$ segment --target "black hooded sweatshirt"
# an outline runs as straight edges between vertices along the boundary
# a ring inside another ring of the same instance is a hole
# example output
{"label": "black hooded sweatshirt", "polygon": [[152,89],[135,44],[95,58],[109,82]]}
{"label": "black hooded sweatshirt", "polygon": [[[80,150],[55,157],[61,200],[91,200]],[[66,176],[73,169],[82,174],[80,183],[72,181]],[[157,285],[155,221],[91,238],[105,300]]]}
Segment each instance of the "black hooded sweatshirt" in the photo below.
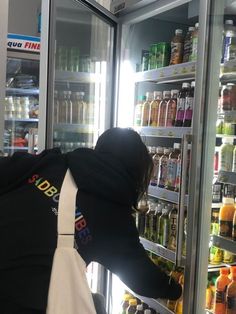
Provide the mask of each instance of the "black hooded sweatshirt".
{"label": "black hooded sweatshirt", "polygon": [[58,149],[44,150],[40,155],[32,155],[25,153],[16,153],[11,157],[0,157],[0,301],[6,299],[26,307],[42,310],[46,308],[52,262],[57,240],[57,212],[60,189],[68,166],[78,187],[76,203],[77,207],[75,217],[75,238],[79,253],[88,265],[92,260],[100,263],[112,272],[118,275],[123,282],[136,293],[147,297],[177,299],[181,294],[181,286],[173,281],[150,260],[145,250],[139,241],[139,237],[132,214],[132,206],[134,199],[135,190],[132,184],[132,179],[123,164],[109,153],[103,153],[90,149],[79,149],[63,155]]}

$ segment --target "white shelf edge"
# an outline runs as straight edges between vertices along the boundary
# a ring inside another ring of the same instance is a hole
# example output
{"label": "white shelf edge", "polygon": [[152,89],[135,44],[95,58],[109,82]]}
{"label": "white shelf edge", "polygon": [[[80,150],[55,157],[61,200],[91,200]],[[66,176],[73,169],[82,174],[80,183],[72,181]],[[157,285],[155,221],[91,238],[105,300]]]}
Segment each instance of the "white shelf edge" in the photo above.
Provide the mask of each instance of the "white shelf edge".
{"label": "white shelf edge", "polygon": [[58,82],[63,82],[88,83],[93,83],[97,82],[101,80],[101,75],[96,73],[84,72],[78,72],[62,71],[56,70],[55,77],[55,81]]}
{"label": "white shelf edge", "polygon": [[15,118],[17,119],[11,118],[13,119],[5,119],[5,121],[10,122],[27,122],[31,123],[34,122],[39,122],[39,119],[37,118],[29,118],[21,119]]}
{"label": "white shelf edge", "polygon": [[38,95],[39,93],[39,89],[37,88],[38,89],[34,89],[30,88],[32,89],[18,88],[6,88],[6,92],[9,93],[11,93],[19,95],[25,94],[30,95]]}
{"label": "white shelf edge", "polygon": [[230,239],[219,236],[213,235],[212,238],[212,244],[215,246],[228,251],[234,254],[236,254],[236,241],[234,241]]}
{"label": "white shelf edge", "polygon": [[[179,200],[179,193],[177,192],[171,191],[164,188],[160,188],[157,186],[153,186],[149,185],[148,190],[148,195],[152,196],[153,197],[158,198],[163,200],[168,201],[175,204],[178,204]],[[189,205],[188,204],[188,195],[186,195],[185,198],[185,206]]]}
{"label": "white shelf edge", "polygon": [[220,170],[218,174],[217,181],[220,182],[228,184],[236,185],[236,173],[234,172],[224,171]]}
{"label": "white shelf edge", "polygon": [[182,138],[184,136],[182,135],[191,134],[192,132],[192,128],[190,127],[152,127],[146,126],[148,127],[135,127],[135,129],[141,136],[158,137],[178,138]]}

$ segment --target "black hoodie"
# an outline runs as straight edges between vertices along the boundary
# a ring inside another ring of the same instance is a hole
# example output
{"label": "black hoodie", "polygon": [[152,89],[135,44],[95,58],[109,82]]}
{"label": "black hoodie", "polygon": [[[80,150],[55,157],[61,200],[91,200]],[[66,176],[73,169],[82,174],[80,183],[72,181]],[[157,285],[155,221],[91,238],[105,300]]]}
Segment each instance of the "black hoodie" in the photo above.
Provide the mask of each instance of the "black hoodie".
{"label": "black hoodie", "polygon": [[140,243],[139,238],[132,215],[132,205],[136,196],[132,178],[123,164],[109,153],[86,149],[79,149],[67,154],[61,154],[59,150],[52,149],[35,156],[25,153],[16,153],[11,157],[0,158],[0,293],[0,300],[6,298],[22,305],[37,309],[46,309],[47,296],[53,257],[57,239],[57,209],[60,190],[66,170],[69,167],[78,187],[76,216],[75,217],[75,235],[78,251],[88,265],[92,260],[98,262],[120,277],[123,282],[135,292],[148,297],[177,299],[181,293],[181,287],[172,280],[155,265],[151,261]]}

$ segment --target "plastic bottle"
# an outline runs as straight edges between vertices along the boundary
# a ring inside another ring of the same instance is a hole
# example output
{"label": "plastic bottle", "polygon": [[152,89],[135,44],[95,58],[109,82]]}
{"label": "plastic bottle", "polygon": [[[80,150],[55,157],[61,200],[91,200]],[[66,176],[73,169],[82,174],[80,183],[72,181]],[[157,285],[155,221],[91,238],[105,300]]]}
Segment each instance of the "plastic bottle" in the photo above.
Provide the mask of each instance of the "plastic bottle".
{"label": "plastic bottle", "polygon": [[137,305],[137,300],[135,299],[130,299],[129,301],[129,305],[126,311],[126,314],[135,314],[136,309]]}
{"label": "plastic bottle", "polygon": [[142,110],[143,105],[146,99],[146,96],[139,96],[138,98],[138,102],[135,107],[134,118],[134,125],[138,127],[141,126]]}
{"label": "plastic bottle", "polygon": [[195,27],[190,27],[189,26],[188,31],[185,37],[184,44],[183,61],[184,62],[188,62],[189,60],[189,58],[192,52],[192,35],[195,30]]}
{"label": "plastic bottle", "polygon": [[158,123],[159,107],[162,100],[162,92],[160,91],[154,91],[153,96],[154,94],[154,99],[150,104],[150,105],[149,124],[148,122],[149,126],[154,127],[158,126]]}
{"label": "plastic bottle", "polygon": [[141,126],[148,126],[149,120],[150,106],[151,102],[153,99],[153,94],[151,92],[147,92],[146,95],[146,100],[143,104],[142,109]]}
{"label": "plastic bottle", "polygon": [[166,113],[165,121],[165,125],[166,127],[170,127],[174,126],[175,122],[176,113],[177,107],[177,99],[179,91],[180,90],[171,90],[171,97],[167,104]]}
{"label": "plastic bottle", "polygon": [[153,157],[152,159],[153,161],[153,170],[151,178],[150,183],[152,186],[156,186],[158,181],[160,165],[160,159],[162,156],[164,152],[164,148],[162,147],[157,147],[156,149],[156,153]]}
{"label": "plastic bottle", "polygon": [[145,230],[146,214],[149,209],[148,203],[147,200],[147,195],[145,194],[141,199],[138,204],[138,212],[136,214],[136,225],[139,232],[140,236],[144,236]]}
{"label": "plastic bottle", "polygon": [[126,293],[123,295],[123,300],[121,306],[121,310],[120,314],[126,314],[126,311],[129,305],[129,301],[132,297],[130,294]]}
{"label": "plastic bottle", "polygon": [[177,236],[177,225],[178,215],[178,211],[176,207],[173,207],[169,214],[169,219],[170,223],[169,234],[168,249],[174,250],[174,251],[176,250]]}
{"label": "plastic bottle", "polygon": [[[183,312],[183,293],[182,295],[177,302],[175,312],[175,314],[182,314]],[[182,274],[179,279],[179,284],[181,284],[183,290],[184,284],[184,275]]]}
{"label": "plastic bottle", "polygon": [[170,99],[171,95],[170,91],[163,91],[163,100],[160,102],[159,107],[158,117],[158,121],[157,125],[160,127],[161,127],[165,126],[166,116],[167,108],[167,104]]}
{"label": "plastic bottle", "polygon": [[191,61],[195,61],[197,60],[197,56],[198,40],[198,35],[199,27],[199,23],[196,23],[195,25],[195,29],[193,33],[192,34],[192,52],[189,59]]}
{"label": "plastic bottle", "polygon": [[193,112],[194,96],[195,85],[195,81],[192,81],[191,83],[191,87],[188,92],[186,96],[185,106],[184,119],[183,126],[186,127],[190,127],[191,125]]}
{"label": "plastic bottle", "polygon": [[153,242],[156,242],[156,235],[157,237],[156,230],[156,217],[157,219],[155,207],[152,205],[150,205],[149,214],[149,240]]}
{"label": "plastic bottle", "polygon": [[236,312],[236,267],[234,266],[235,267],[231,267],[231,274],[232,280],[229,284],[226,291],[226,298],[227,302],[226,309],[226,314],[235,314]]}
{"label": "plastic bottle", "polygon": [[156,208],[156,243],[161,243],[161,239],[159,237],[160,235],[161,221],[160,219],[162,214],[162,209],[164,208],[164,204],[160,203],[159,202]]}
{"label": "plastic bottle", "polygon": [[177,163],[180,152],[180,143],[174,143],[174,150],[171,152],[167,161],[167,173],[166,177],[165,188],[173,191],[175,190],[175,186],[177,169]]}
{"label": "plastic bottle", "polygon": [[172,38],[171,43],[171,52],[170,65],[173,65],[181,63],[183,59],[183,50],[184,42],[183,31],[180,29],[176,29],[175,32],[175,36]]}
{"label": "plastic bottle", "polygon": [[233,153],[234,147],[233,142],[233,138],[225,137],[222,140],[222,145],[220,146],[219,159],[219,170],[226,171],[232,171],[233,159]]}
{"label": "plastic bottle", "polygon": [[176,165],[176,172],[175,185],[175,189],[173,189],[177,192],[179,192],[180,188],[181,178],[181,154],[179,154],[178,157]]}
{"label": "plastic bottle", "polygon": [[160,159],[159,169],[158,186],[162,188],[164,188],[166,184],[167,174],[167,164],[170,152],[170,149],[168,148],[164,148],[164,153]]}
{"label": "plastic bottle", "polygon": [[220,209],[219,218],[219,235],[223,237],[230,237],[231,239],[232,234],[233,220],[235,211],[234,200],[233,198],[229,198],[223,197],[223,203]]}
{"label": "plastic bottle", "polygon": [[227,287],[230,283],[231,282],[229,278],[228,277],[229,272],[228,268],[221,268],[220,271],[220,275],[217,279],[215,284],[216,290],[216,295],[213,308],[214,314],[221,314],[225,313],[226,309],[226,295],[225,295]]}
{"label": "plastic bottle", "polygon": [[[226,33],[230,31],[231,29],[233,32],[233,20],[225,20],[223,32],[222,41],[222,52],[221,63],[224,63],[224,59],[226,52],[226,42],[227,40],[228,42],[228,37],[226,41],[226,34]],[[229,35],[228,33],[227,35]]]}
{"label": "plastic bottle", "polygon": [[218,182],[215,182],[212,187],[212,203],[221,203],[222,201],[222,184]]}
{"label": "plastic bottle", "polygon": [[168,246],[169,234],[169,211],[167,207],[165,206],[162,210],[162,214],[160,218],[160,227],[159,234],[160,244],[166,247]]}
{"label": "plastic bottle", "polygon": [[186,97],[190,87],[190,84],[185,82],[184,82],[180,91],[179,92],[177,100],[177,109],[175,121],[175,126],[179,127],[182,126],[183,126],[184,115],[185,111],[185,107]]}
{"label": "plastic bottle", "polygon": [[136,308],[136,310],[135,314],[144,314],[143,305],[142,304],[138,304]]}
{"label": "plastic bottle", "polygon": [[[170,274],[171,277],[177,282],[179,282],[180,276],[183,274],[181,269],[177,268],[178,269],[173,269]],[[177,302],[176,300],[168,300],[167,303],[167,308],[172,311],[175,312],[175,310]]]}
{"label": "plastic bottle", "polygon": [[151,209],[149,208],[145,215],[145,224],[144,235],[145,239],[151,240],[150,239],[150,217]]}
{"label": "plastic bottle", "polygon": [[228,62],[226,61],[234,60],[236,56],[235,52],[236,52],[235,46],[236,42],[236,34],[235,27],[231,24],[227,24],[227,28],[226,31],[225,31],[223,52],[224,52],[223,62]]}

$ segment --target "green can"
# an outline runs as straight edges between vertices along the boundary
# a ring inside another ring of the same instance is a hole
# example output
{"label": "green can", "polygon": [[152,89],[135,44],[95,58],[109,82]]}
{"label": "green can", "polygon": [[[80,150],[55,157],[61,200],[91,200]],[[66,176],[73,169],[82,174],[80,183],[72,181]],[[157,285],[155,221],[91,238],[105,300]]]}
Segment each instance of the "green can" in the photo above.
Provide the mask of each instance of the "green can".
{"label": "green can", "polygon": [[149,59],[148,68],[149,70],[156,69],[157,67],[157,52],[158,44],[153,44],[150,46],[149,55]]}
{"label": "green can", "polygon": [[171,50],[170,43],[164,42],[159,42],[161,43],[153,44],[150,47],[149,70],[167,66],[169,65],[170,57],[170,52]]}

